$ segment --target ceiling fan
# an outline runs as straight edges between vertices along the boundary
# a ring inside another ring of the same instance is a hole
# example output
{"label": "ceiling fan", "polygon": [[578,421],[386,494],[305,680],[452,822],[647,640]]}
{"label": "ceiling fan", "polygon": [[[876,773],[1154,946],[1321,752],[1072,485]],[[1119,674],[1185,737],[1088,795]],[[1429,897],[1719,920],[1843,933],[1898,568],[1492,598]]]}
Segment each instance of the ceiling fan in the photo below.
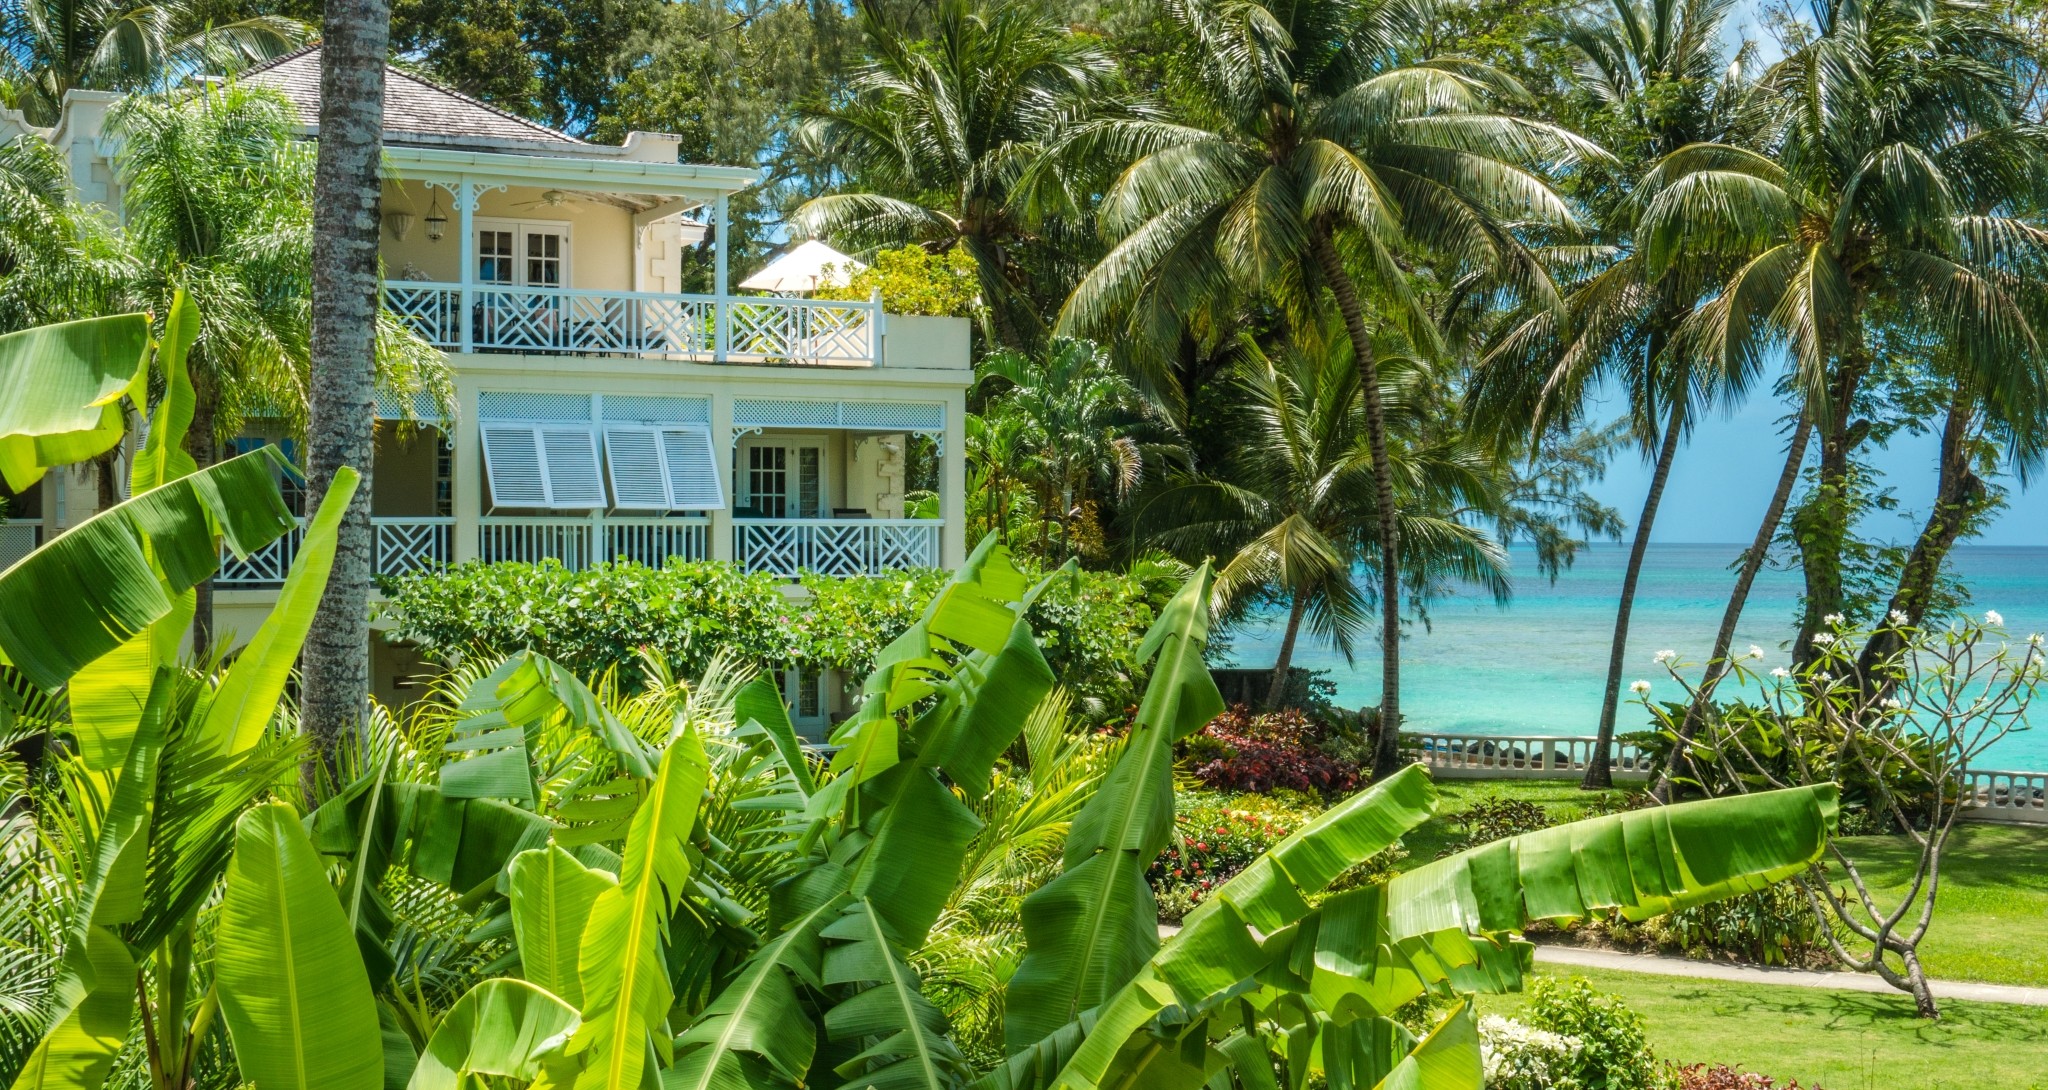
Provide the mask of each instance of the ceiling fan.
{"label": "ceiling fan", "polygon": [[542,208],[577,213],[581,211],[579,198],[567,192],[557,189],[543,190],[535,200],[514,204],[513,207],[522,210]]}

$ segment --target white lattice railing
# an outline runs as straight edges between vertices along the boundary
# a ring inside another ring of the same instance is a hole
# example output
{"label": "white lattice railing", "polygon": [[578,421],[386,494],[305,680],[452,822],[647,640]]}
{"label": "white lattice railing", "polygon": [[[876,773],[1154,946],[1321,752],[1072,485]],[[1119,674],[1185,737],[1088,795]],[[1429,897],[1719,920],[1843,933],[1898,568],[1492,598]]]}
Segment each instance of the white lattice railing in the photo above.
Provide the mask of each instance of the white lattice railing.
{"label": "white lattice railing", "polygon": [[1975,799],[1967,815],[1980,820],[2048,824],[2048,772],[2027,772],[1988,770],[1970,770],[1964,778],[1966,798]]}
{"label": "white lattice railing", "polygon": [[871,574],[914,567],[936,567],[939,559],[939,520],[805,519],[735,519],[734,558],[749,571],[763,571],[790,578],[806,570],[831,575]]}
{"label": "white lattice railing", "polygon": [[553,559],[574,570],[595,562],[624,559],[660,568],[669,558],[698,561],[706,557],[708,519],[700,518],[610,518],[596,521],[586,518],[540,517],[490,517],[480,522],[478,558],[485,562],[537,562]]}
{"label": "white lattice railing", "polygon": [[[373,517],[375,548],[373,572],[379,575],[396,575],[430,567],[447,566],[453,559],[453,519],[444,517],[399,517]],[[284,580],[299,550],[303,534],[303,521],[301,525],[241,560],[225,554],[214,583],[225,588],[275,586]]]}
{"label": "white lattice railing", "polygon": [[0,570],[8,567],[24,558],[40,544],[42,527],[39,522],[0,520]]}
{"label": "white lattice railing", "polygon": [[[1594,736],[1480,735],[1433,732],[1404,732],[1404,741],[1419,752],[1420,758],[1437,776],[1445,778],[1579,778],[1594,754],[1597,740]],[[1610,747],[1610,767],[1615,778],[1644,778],[1649,773],[1649,758],[1636,745],[1615,741]]]}
{"label": "white lattice railing", "polygon": [[385,285],[385,307],[438,348],[467,350],[641,355],[706,361],[872,365],[877,362],[881,311],[879,301],[834,301],[771,297],[723,297],[640,292],[620,292],[391,281]]}

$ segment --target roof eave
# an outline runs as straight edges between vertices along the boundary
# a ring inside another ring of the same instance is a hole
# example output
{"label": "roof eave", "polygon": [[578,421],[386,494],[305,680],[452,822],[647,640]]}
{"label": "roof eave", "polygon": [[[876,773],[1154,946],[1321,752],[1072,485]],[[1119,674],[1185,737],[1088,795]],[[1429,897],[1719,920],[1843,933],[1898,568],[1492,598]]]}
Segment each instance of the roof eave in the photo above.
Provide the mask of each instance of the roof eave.
{"label": "roof eave", "polygon": [[596,192],[630,193],[682,197],[732,194],[756,184],[760,171],[747,167],[633,161],[580,155],[557,155],[387,144],[383,156],[398,177],[421,181],[463,178],[473,183],[570,188]]}

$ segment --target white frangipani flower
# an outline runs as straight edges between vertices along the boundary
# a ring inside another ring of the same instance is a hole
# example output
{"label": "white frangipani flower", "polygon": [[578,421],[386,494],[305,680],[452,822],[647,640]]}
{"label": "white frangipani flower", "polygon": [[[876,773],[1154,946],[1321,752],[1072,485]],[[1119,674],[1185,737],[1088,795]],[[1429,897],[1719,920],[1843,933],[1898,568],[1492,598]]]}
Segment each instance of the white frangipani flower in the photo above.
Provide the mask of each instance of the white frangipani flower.
{"label": "white frangipani flower", "polygon": [[1881,706],[1888,710],[1902,710],[1904,706],[1898,699],[1889,697],[1881,701]]}
{"label": "white frangipani flower", "polygon": [[1832,626],[1841,625],[1844,621],[1844,615],[1839,613],[1831,613],[1824,616],[1823,623]]}
{"label": "white frangipani flower", "polygon": [[1636,680],[1630,686],[1630,690],[1637,695],[1647,694],[1651,688],[1650,682],[1646,680]]}
{"label": "white frangipani flower", "polygon": [[1760,661],[1764,658],[1765,654],[1762,648],[1759,645],[1751,644],[1747,652],[1747,657],[1752,660]]}
{"label": "white frangipani flower", "polygon": [[1984,623],[1989,626],[1996,627],[2002,627],[2004,624],[2004,620],[2001,614],[1996,611],[1987,611],[1984,615]]}
{"label": "white frangipani flower", "polygon": [[1903,610],[1893,609],[1888,614],[1888,618],[1891,624],[1895,626],[1904,626],[1909,624],[1909,619],[1907,614]]}
{"label": "white frangipani flower", "polygon": [[2041,647],[2044,642],[2044,634],[2036,632],[2029,635],[2027,641],[2030,646],[2037,647]]}
{"label": "white frangipani flower", "polygon": [[1815,680],[1824,686],[1832,683],[1834,679],[1831,674],[1825,671],[1821,671],[1813,675]]}
{"label": "white frangipani flower", "polygon": [[1824,646],[1833,643],[1836,638],[1834,634],[1830,632],[1823,631],[1814,633],[1811,641],[1816,645]]}
{"label": "white frangipani flower", "polygon": [[1776,667],[1771,672],[1771,676],[1780,679],[1790,678],[1790,671],[1784,667]]}
{"label": "white frangipani flower", "polygon": [[1675,651],[1667,649],[1656,652],[1653,658],[1654,662],[1659,665],[1666,664],[1674,660],[1677,656]]}

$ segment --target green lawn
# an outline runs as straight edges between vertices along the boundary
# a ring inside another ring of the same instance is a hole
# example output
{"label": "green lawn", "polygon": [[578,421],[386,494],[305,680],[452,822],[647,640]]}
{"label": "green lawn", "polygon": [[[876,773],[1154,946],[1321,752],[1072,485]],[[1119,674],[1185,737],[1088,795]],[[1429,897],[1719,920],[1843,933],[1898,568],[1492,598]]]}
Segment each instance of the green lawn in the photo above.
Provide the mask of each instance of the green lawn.
{"label": "green lawn", "polygon": [[[1930,975],[1939,978],[2048,987],[2048,828],[1978,824],[1959,825],[1944,856],[1935,918],[1921,950]],[[1842,842],[1884,905],[1898,903],[1918,859],[1909,840],[1889,837],[1864,837]]]}
{"label": "green lawn", "polygon": [[[1938,1024],[1918,1020],[1908,997],[1804,988],[1705,981],[1611,971],[1540,968],[1539,974],[1585,976],[1597,989],[1619,995],[1647,1020],[1654,1049],[1661,1058],[1683,1063],[1720,1062],[1830,1090],[2048,1090],[2048,1008],[1949,1001]],[[1480,998],[1481,1012],[1512,1014],[1524,1004],[1521,995]]]}

